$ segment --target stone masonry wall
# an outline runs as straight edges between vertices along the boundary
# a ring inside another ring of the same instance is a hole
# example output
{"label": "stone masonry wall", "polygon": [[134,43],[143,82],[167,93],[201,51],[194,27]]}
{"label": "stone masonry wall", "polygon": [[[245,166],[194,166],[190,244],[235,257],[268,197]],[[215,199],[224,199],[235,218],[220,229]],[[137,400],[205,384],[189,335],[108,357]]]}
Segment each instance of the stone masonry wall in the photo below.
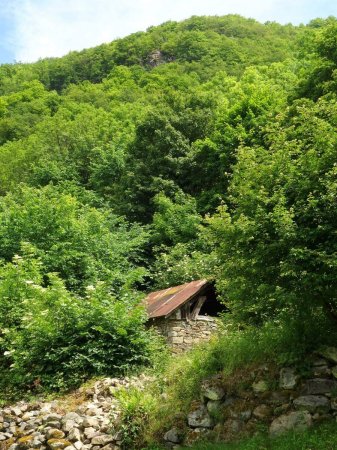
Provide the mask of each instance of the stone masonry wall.
{"label": "stone masonry wall", "polygon": [[[175,410],[175,420],[167,422],[167,428],[163,430],[163,439],[166,443],[166,448],[173,449],[193,447],[197,441],[229,442],[248,437],[268,428],[271,439],[291,431],[302,431],[322,422],[336,420],[337,416],[337,347],[324,347],[312,354],[307,356],[305,362],[306,372],[296,367],[282,367],[266,362],[259,366],[238,373],[236,379],[232,378],[227,379],[223,372],[203,380],[196,392],[195,398],[201,398],[192,402],[188,414]],[[332,448],[337,449],[336,441]]]}
{"label": "stone masonry wall", "polygon": [[153,325],[166,340],[174,353],[180,353],[191,348],[194,345],[200,342],[207,341],[217,329],[217,322],[214,318],[206,316],[199,316],[197,320],[189,320],[191,321],[175,319],[160,319],[155,321]]}

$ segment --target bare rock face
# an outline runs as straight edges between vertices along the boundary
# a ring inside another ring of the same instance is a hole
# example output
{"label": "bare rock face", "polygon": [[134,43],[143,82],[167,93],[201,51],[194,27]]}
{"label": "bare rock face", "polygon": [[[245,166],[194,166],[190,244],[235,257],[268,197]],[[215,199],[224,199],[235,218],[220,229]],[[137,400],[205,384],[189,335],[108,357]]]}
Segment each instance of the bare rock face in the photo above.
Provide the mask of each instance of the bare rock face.
{"label": "bare rock face", "polygon": [[296,409],[309,411],[311,413],[327,413],[330,409],[330,402],[325,396],[315,395],[309,395],[305,396],[301,396],[294,400],[294,405]]}
{"label": "bare rock face", "polygon": [[273,421],[270,426],[269,432],[271,436],[275,437],[287,432],[293,430],[303,431],[309,428],[312,424],[312,419],[310,414],[306,411],[297,411],[282,415]]}

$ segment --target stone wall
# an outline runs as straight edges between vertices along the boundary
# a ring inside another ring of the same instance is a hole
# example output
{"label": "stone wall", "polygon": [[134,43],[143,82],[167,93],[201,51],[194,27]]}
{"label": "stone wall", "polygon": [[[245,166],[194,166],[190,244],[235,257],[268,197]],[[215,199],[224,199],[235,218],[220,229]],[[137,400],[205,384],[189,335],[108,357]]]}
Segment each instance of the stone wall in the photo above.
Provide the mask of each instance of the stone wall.
{"label": "stone wall", "polygon": [[163,430],[163,439],[166,443],[166,447],[173,449],[194,446],[197,441],[201,440],[221,442],[229,442],[250,436],[264,429],[269,429],[269,437],[275,437],[291,431],[301,431],[324,421],[336,420],[337,414],[337,347],[326,347],[307,357],[306,362],[306,372],[295,367],[279,367],[273,363],[266,363],[240,374],[235,378],[227,380],[222,372],[202,381],[195,395],[201,401],[192,401],[189,414],[175,410],[175,419],[169,423],[169,429]]}
{"label": "stone wall", "polygon": [[199,342],[207,341],[217,329],[217,321],[215,318],[207,316],[199,316],[197,320],[189,320],[191,321],[175,319],[158,319],[152,323],[152,324],[167,341],[168,344],[172,349],[174,353],[180,353],[189,349]]}

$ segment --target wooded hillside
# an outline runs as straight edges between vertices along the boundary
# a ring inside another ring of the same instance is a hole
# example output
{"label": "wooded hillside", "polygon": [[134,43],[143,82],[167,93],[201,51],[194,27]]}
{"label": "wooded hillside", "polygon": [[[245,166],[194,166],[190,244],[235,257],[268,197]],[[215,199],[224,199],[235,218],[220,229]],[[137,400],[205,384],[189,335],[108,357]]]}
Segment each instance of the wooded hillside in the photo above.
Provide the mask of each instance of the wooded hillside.
{"label": "wooded hillside", "polygon": [[337,317],[336,209],[337,181],[337,145],[336,126],[337,20],[315,20],[306,26],[278,25],[232,15],[223,17],[193,17],[181,23],[169,22],[98,47],[33,63],[0,66],[0,386],[13,389],[62,389],[75,386],[91,376],[122,372],[138,365],[151,364],[155,343],[143,326],[146,318],[139,302],[146,291],[205,277],[214,280],[219,294],[231,311],[231,319],[241,326],[292,321],[309,328],[313,320],[327,330]]}

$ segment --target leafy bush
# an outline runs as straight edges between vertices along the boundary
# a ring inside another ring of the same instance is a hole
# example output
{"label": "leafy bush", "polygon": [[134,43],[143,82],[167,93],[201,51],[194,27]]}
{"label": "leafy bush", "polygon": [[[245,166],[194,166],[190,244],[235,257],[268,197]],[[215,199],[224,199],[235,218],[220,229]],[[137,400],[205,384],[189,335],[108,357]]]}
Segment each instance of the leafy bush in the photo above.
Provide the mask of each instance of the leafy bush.
{"label": "leafy bush", "polygon": [[43,273],[57,272],[65,282],[68,288],[82,294],[86,285],[96,283],[100,281],[108,281],[116,294],[124,284],[140,280],[145,273],[145,269],[141,268],[145,244],[148,237],[146,230],[137,224],[129,224],[109,211],[101,208],[99,209],[82,203],[72,193],[63,191],[61,187],[54,187],[50,185],[40,189],[29,187],[22,185],[12,193],[0,198],[0,257],[9,262],[14,255],[20,253],[21,242],[28,242],[36,247],[36,254],[40,257]]}
{"label": "leafy bush", "polygon": [[289,316],[302,318],[298,321],[316,320],[316,315],[324,311],[337,320],[337,305],[336,298],[337,278],[335,225],[337,220],[336,211],[336,158],[337,138],[334,129],[337,122],[336,103],[322,99],[316,104],[306,100],[298,102],[281,115],[275,123],[269,126],[266,149],[262,146],[240,147],[229,190],[230,196],[227,206],[220,207],[218,213],[209,219],[205,234],[217,257],[217,286],[225,298],[230,309],[237,318],[245,322],[260,324],[288,312]]}
{"label": "leafy bush", "polygon": [[[56,274],[49,274],[47,283],[43,286],[39,282],[41,278],[38,269],[38,261],[17,258],[12,262],[2,267],[0,275],[0,310],[7,315],[2,315],[0,326],[2,333],[0,337],[1,354],[0,365],[2,376],[1,384],[33,390],[35,389],[62,390],[77,386],[85,380],[91,377],[110,374],[122,374],[138,366],[148,365],[151,361],[152,353],[154,347],[150,333],[143,327],[146,317],[138,295],[128,290],[117,299],[113,297],[104,283],[99,283],[95,286],[87,286],[87,296],[81,298],[69,292]],[[8,294],[12,295],[9,302]]]}

